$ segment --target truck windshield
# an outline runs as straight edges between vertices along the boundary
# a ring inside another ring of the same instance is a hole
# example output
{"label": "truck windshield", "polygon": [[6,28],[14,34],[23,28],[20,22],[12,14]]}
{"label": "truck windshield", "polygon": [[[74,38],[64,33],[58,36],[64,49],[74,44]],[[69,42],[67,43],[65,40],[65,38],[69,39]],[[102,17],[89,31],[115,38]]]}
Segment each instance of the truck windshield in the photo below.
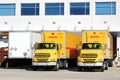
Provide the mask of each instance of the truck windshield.
{"label": "truck windshield", "polygon": [[83,43],[82,48],[83,49],[101,49],[101,44],[99,43]]}
{"label": "truck windshield", "polygon": [[39,43],[38,46],[37,50],[38,49],[55,49],[56,47],[55,43]]}

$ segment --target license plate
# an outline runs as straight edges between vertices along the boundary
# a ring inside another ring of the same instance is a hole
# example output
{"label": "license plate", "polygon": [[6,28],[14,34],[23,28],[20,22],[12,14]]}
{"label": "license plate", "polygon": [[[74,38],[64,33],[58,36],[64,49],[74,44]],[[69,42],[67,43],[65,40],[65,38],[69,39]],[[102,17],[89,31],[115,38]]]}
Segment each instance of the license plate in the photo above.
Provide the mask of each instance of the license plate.
{"label": "license plate", "polygon": [[86,63],[83,65],[88,66],[93,66],[95,64],[91,63]]}

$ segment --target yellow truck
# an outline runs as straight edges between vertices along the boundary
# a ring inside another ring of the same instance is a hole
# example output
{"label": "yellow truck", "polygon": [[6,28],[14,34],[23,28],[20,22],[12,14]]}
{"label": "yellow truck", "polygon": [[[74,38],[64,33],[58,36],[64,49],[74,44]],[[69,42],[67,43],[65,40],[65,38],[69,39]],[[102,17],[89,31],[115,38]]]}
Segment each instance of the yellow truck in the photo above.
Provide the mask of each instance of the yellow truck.
{"label": "yellow truck", "polygon": [[48,69],[57,70],[59,70],[60,67],[64,68],[68,68],[68,67],[76,64],[77,67],[77,59],[79,52],[79,51],[81,47],[81,36],[80,36],[76,34],[71,32],[61,31],[46,31],[42,32],[42,43],[37,43],[36,46],[35,52],[34,56],[32,60],[32,64],[33,70],[38,70],[36,69],[42,66],[43,66]]}
{"label": "yellow truck", "polygon": [[108,69],[108,65],[110,67],[112,67],[113,63],[112,65],[113,61],[113,39],[111,33],[110,33],[107,31],[91,31],[87,30],[89,31],[82,31],[82,47],[81,52],[78,57],[77,63],[78,67],[79,72],[80,71],[84,69],[99,69],[102,73],[103,71]]}

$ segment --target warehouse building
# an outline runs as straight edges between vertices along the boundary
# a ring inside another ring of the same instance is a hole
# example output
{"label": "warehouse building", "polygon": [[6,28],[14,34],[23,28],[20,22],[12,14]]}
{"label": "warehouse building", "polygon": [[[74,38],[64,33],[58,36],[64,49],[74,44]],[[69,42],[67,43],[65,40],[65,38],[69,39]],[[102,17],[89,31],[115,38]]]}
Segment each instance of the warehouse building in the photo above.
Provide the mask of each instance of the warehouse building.
{"label": "warehouse building", "polygon": [[108,30],[111,32],[119,32],[120,30],[120,9],[120,1],[118,0],[3,0],[5,1],[0,1],[0,31],[5,31],[28,30],[34,31],[49,30],[63,30],[74,31],[89,30],[93,29],[91,30]]}
{"label": "warehouse building", "polygon": [[[116,44],[119,43],[120,43],[119,39],[120,35],[120,0],[0,0],[0,35],[6,34],[7,33],[6,32],[13,31],[39,31],[50,30],[64,30],[76,32],[80,32],[83,30],[107,30],[112,33],[115,45],[114,44],[114,49],[118,49],[113,51],[116,51],[114,52],[119,54],[119,48],[120,46]],[[1,38],[2,40],[0,41],[1,42],[5,42],[5,41],[1,41],[4,39],[6,38],[2,37]],[[1,33],[4,32],[5,32],[5,33]]]}

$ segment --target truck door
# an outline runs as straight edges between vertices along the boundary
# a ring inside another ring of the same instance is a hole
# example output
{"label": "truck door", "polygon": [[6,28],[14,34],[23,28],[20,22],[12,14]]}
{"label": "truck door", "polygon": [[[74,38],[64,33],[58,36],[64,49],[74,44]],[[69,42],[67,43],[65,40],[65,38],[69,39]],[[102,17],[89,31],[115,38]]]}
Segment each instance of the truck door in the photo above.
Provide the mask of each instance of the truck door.
{"label": "truck door", "polygon": [[57,43],[56,46],[56,47],[58,55],[60,56],[60,49]]}

